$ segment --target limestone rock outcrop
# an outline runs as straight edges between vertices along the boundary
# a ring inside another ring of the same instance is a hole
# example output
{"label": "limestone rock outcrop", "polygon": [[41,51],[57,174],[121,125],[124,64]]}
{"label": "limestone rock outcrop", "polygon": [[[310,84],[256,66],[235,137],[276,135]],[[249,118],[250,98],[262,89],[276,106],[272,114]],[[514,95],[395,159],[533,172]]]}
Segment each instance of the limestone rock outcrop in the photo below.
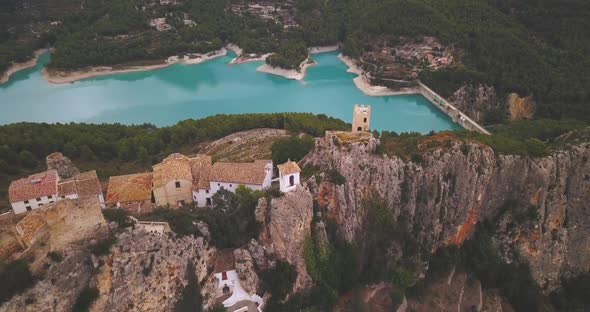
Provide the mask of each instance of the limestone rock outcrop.
{"label": "limestone rock outcrop", "polygon": [[240,284],[248,294],[256,294],[259,286],[259,279],[256,273],[254,265],[255,265],[254,261],[248,250],[244,249],[237,249],[232,253],[234,253],[235,265],[236,271],[240,280]]}
{"label": "limestone rock outcrop", "polygon": [[62,179],[67,179],[80,174],[79,169],[74,165],[70,159],[59,152],[55,152],[47,156],[46,159],[47,170],[56,170],[61,180]]}
{"label": "limestone rock outcrop", "polygon": [[335,169],[347,180],[342,186],[323,182],[315,195],[320,205],[327,207],[327,214],[336,220],[346,239],[361,241],[365,233],[366,213],[362,201],[369,192],[374,192],[385,200],[396,216],[403,213],[409,216],[412,232],[421,243],[434,251],[439,245],[460,244],[472,234],[476,223],[486,218],[498,216],[510,204],[535,210],[538,215],[533,221],[533,227],[506,234],[507,246],[516,248],[517,252],[515,256],[529,264],[534,280],[548,292],[560,285],[560,277],[576,275],[590,270],[590,251],[587,247],[590,243],[590,215],[587,206],[590,201],[590,144],[588,140],[572,145],[541,158],[497,155],[491,148],[475,143],[451,141],[424,152],[420,163],[377,154],[366,142],[338,143],[330,132],[324,138],[316,140],[316,147],[305,159],[305,163],[319,166],[322,170]]}
{"label": "limestone rock outcrop", "polygon": [[280,197],[272,199],[270,207],[270,221],[268,224],[269,233],[273,243],[277,258],[286,261],[295,266],[298,273],[298,276],[294,286],[294,292],[304,289],[311,286],[311,279],[307,272],[302,254],[303,243],[306,237],[310,235],[311,231],[311,222],[313,215],[313,201],[312,196],[308,189],[302,186],[298,186],[294,191],[287,193]]}
{"label": "limestone rock outcrop", "polygon": [[189,236],[178,237],[173,233],[166,233],[161,235],[156,233],[148,233],[142,230],[134,231],[130,230],[122,233],[118,236],[118,243],[112,247],[112,253],[103,260],[108,264],[103,267],[104,274],[98,274],[101,279],[98,283],[100,294],[108,299],[99,301],[103,307],[95,307],[96,311],[173,311],[175,305],[180,299],[183,289],[188,284],[187,271],[187,266],[194,266],[197,283],[207,276],[207,260],[212,253],[206,241],[201,237],[196,238]]}
{"label": "limestone rock outcrop", "polygon": [[485,121],[493,118],[490,114],[499,114],[501,117],[507,114],[508,108],[503,97],[497,94],[494,87],[485,85],[469,85],[465,84],[453,93],[449,100],[453,105],[478,123],[482,123]]}

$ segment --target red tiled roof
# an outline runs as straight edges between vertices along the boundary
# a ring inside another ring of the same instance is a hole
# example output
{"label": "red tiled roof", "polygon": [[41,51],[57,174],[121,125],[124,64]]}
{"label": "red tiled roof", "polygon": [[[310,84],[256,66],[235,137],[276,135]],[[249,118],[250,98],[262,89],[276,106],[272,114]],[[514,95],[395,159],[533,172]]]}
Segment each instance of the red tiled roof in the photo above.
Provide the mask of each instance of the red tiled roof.
{"label": "red tiled roof", "polygon": [[235,270],[235,261],[234,256],[233,249],[224,249],[216,251],[215,258],[214,269],[215,273],[225,272]]}
{"label": "red tiled roof", "polygon": [[199,189],[209,189],[209,179],[211,168],[212,161],[211,156],[205,155],[198,155],[190,159],[190,161],[192,172],[192,180],[193,188],[198,190]]}
{"label": "red tiled roof", "polygon": [[102,193],[102,189],[97,175],[95,170],[85,172],[77,175],[71,178],[59,181],[58,186],[58,196],[64,196],[69,195],[76,194],[80,197],[83,197],[97,195]]}
{"label": "red tiled roof", "polygon": [[110,176],[109,181],[106,199],[106,204],[115,204],[118,202],[124,203],[129,202],[151,200],[152,180],[152,173],[141,173],[139,174],[134,174],[118,176]]}
{"label": "red tiled roof", "polygon": [[265,168],[266,165],[272,161],[269,160],[257,160],[252,163],[238,163],[218,162],[212,165],[209,181],[214,182],[229,182],[239,184],[253,184],[258,185],[262,184],[266,175]]}
{"label": "red tiled roof", "polygon": [[173,153],[167,157],[160,163],[153,166],[153,187],[160,187],[164,185],[173,180],[179,179],[183,179],[188,181],[192,181],[192,171],[190,162],[189,158],[179,153]]}
{"label": "red tiled roof", "polygon": [[58,179],[57,171],[53,170],[34,174],[18,180],[12,181],[9,187],[9,198],[11,203],[37,198],[44,196],[53,195],[58,193],[58,189],[57,185]]}
{"label": "red tiled roof", "polygon": [[289,161],[283,164],[277,165],[278,170],[283,174],[290,174],[298,172],[301,172],[301,170],[297,163],[289,160]]}

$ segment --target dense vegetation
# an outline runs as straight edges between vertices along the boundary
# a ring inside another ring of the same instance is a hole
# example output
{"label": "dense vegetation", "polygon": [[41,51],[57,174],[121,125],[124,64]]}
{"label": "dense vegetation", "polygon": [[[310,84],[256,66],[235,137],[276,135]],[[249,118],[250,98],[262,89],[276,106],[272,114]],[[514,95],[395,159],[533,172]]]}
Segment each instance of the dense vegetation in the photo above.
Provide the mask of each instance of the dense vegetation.
{"label": "dense vegetation", "polygon": [[84,312],[89,311],[90,307],[95,300],[99,298],[99,290],[95,287],[85,287],[80,293],[72,309],[73,312]]}
{"label": "dense vegetation", "polygon": [[167,221],[173,231],[179,235],[189,235],[200,236],[204,235],[193,222],[200,221],[204,222],[208,225],[211,243],[220,249],[233,247],[236,248],[257,237],[259,229],[254,214],[258,199],[268,195],[260,191],[254,191],[243,186],[239,186],[234,193],[226,190],[222,190],[213,196],[213,209],[207,208],[201,209],[197,208],[171,209],[165,207],[159,208],[148,214],[141,216],[142,219],[148,220]]}
{"label": "dense vegetation", "polygon": [[[74,124],[19,123],[0,126],[0,198],[5,198],[9,180],[43,168],[46,155],[58,151],[76,161],[90,164],[90,169],[97,169],[101,179],[121,172],[120,165],[130,163],[148,166],[169,154],[205,141],[217,139],[238,131],[259,128],[270,128],[285,129],[298,133],[302,132],[314,136],[322,136],[327,129],[348,129],[348,125],[341,120],[326,116],[301,113],[278,113],[271,114],[218,115],[197,120],[186,120],[172,126],[159,128],[149,124],[137,125],[105,124]],[[3,205],[8,205],[7,200],[3,200]]]}
{"label": "dense vegetation", "polygon": [[266,63],[274,67],[278,67],[288,69],[295,69],[299,71],[299,68],[302,62],[306,60],[308,56],[308,51],[306,46],[303,41],[286,40],[280,43],[276,52],[270,56],[266,59]]}
{"label": "dense vegetation", "polygon": [[23,260],[16,260],[8,263],[0,262],[0,284],[0,304],[14,295],[23,291],[34,284],[34,280],[27,263]]}
{"label": "dense vegetation", "polygon": [[310,152],[314,145],[313,138],[307,135],[302,137],[291,137],[280,139],[274,142],[271,148],[271,152],[272,160],[274,164],[280,164],[284,163],[289,160],[297,162]]}
{"label": "dense vegetation", "polygon": [[[443,70],[422,72],[419,78],[446,97],[465,82],[491,84],[502,94],[517,92],[523,95],[532,94],[539,105],[539,112],[542,116],[554,118],[565,116],[588,119],[590,115],[588,103],[590,96],[590,21],[590,5],[585,0],[527,0],[523,1],[455,0],[446,1],[426,0],[297,0],[293,13],[299,26],[283,28],[279,21],[261,18],[248,13],[238,14],[226,9],[230,1],[185,0],[178,5],[150,5],[141,0],[109,0],[85,2],[82,10],[77,3],[64,3],[57,0],[32,0],[33,7],[44,13],[37,17],[35,9],[24,8],[16,1],[5,2],[0,7],[0,62],[0,70],[4,70],[10,61],[21,61],[31,56],[33,49],[50,44],[56,47],[50,67],[68,69],[88,66],[160,59],[175,54],[212,51],[229,42],[237,43],[247,53],[277,52],[267,61],[271,64],[293,69],[306,58],[305,47],[343,42],[343,53],[359,58],[363,52],[380,49],[374,39],[385,38],[393,45],[399,37],[433,36],[457,49],[456,66]],[[149,26],[149,21],[163,16],[172,29],[159,32]],[[30,33],[31,20],[36,31]],[[61,22],[50,26],[49,21]],[[284,2],[276,1],[278,7]],[[185,23],[185,17],[192,22]]]}
{"label": "dense vegetation", "polygon": [[[421,162],[423,153],[428,149],[435,147],[450,147],[453,140],[459,139],[468,142],[479,142],[489,146],[498,154],[521,155],[525,156],[540,157],[547,155],[552,149],[560,147],[564,144],[563,140],[556,140],[560,135],[575,130],[579,130],[588,127],[588,123],[574,120],[561,120],[539,119],[537,120],[513,122],[494,126],[491,130],[492,135],[486,135],[475,132],[463,130],[452,131],[423,135],[419,133],[404,133],[398,134],[394,132],[384,131],[380,133],[375,131],[375,135],[380,137],[381,143],[376,152],[380,154],[384,153],[389,155],[393,155],[416,162]],[[462,145],[461,150],[465,155],[468,151],[468,145]]]}

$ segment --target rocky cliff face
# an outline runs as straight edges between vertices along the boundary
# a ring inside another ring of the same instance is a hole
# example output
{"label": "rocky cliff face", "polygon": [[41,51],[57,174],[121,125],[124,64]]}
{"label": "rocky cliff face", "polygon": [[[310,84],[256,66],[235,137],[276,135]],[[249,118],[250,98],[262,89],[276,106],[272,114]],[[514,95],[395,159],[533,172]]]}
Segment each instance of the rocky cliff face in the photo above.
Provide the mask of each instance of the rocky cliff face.
{"label": "rocky cliff face", "polygon": [[56,152],[51,154],[46,157],[46,164],[48,170],[57,170],[58,174],[61,179],[65,179],[70,178],[81,173],[76,166],[72,162],[68,157],[65,157],[62,153]]}
{"label": "rocky cliff face", "polygon": [[450,102],[467,115],[479,123],[485,122],[486,118],[490,118],[489,114],[506,114],[508,110],[508,107],[505,100],[495,92],[494,87],[485,85],[464,85],[456,91],[454,93],[449,99]]}
{"label": "rocky cliff face", "polygon": [[514,256],[529,263],[533,276],[537,283],[547,291],[554,289],[560,284],[560,277],[587,272],[590,268],[590,250],[586,247],[590,242],[590,213],[587,208],[590,198],[590,146],[588,142],[573,146],[543,158],[496,155],[491,148],[479,144],[450,141],[440,147],[424,152],[422,161],[417,163],[374,153],[377,140],[342,144],[330,132],[324,138],[315,140],[315,149],[303,161],[324,169],[335,169],[346,178],[346,183],[339,185],[323,182],[313,190],[319,204],[327,207],[327,213],[337,221],[345,237],[349,240],[363,240],[366,211],[363,206],[363,197],[373,192],[384,199],[393,210],[395,215],[406,214],[410,216],[412,232],[420,242],[434,251],[438,246],[461,243],[472,234],[475,224],[485,218],[496,217],[503,214],[507,219],[527,208],[536,212],[532,227],[523,228],[506,226],[498,230],[505,233],[502,241],[507,249],[515,249]]}
{"label": "rocky cliff face", "polygon": [[311,279],[307,272],[303,255],[303,243],[306,237],[311,235],[311,223],[313,215],[313,201],[312,196],[308,189],[300,186],[296,190],[285,194],[281,197],[272,199],[271,204],[267,213],[270,217],[270,221],[267,225],[268,231],[274,247],[274,251],[277,258],[288,262],[295,266],[298,274],[294,287],[294,292],[307,288],[311,286]]}

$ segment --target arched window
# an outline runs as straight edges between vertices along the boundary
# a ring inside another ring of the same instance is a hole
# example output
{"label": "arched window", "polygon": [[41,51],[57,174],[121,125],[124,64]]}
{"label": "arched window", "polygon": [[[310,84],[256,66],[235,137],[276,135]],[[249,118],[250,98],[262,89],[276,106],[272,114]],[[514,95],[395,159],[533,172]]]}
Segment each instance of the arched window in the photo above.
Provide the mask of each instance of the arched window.
{"label": "arched window", "polygon": [[295,180],[294,175],[291,175],[289,178],[289,182],[290,186],[294,186],[294,184]]}
{"label": "arched window", "polygon": [[359,127],[358,126],[357,131],[362,131],[362,129],[363,128]]}

